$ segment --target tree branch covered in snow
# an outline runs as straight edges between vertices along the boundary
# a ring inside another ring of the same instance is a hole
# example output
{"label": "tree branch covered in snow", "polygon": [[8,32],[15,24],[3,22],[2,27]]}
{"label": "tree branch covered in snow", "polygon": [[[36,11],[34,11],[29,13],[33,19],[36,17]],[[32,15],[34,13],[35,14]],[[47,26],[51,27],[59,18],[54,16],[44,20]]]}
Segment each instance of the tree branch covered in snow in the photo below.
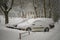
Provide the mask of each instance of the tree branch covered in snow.
{"label": "tree branch covered in snow", "polygon": [[9,11],[13,8],[12,7],[14,0],[11,0],[11,1],[10,5],[11,3],[10,7],[10,9],[8,5],[9,1],[9,0],[0,0],[1,1],[2,1],[0,7],[3,12],[4,12],[5,16],[5,24],[9,23],[8,16]]}

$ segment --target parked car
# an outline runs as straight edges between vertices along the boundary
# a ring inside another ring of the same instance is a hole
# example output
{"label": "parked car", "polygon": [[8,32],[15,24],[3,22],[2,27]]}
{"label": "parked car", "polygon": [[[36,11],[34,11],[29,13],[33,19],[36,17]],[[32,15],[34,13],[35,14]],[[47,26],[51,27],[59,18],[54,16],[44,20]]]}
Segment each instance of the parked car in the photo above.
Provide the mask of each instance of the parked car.
{"label": "parked car", "polygon": [[54,23],[52,19],[50,18],[37,18],[33,19],[34,18],[30,19],[21,23],[17,24],[13,25],[15,24],[9,25],[8,26],[8,27],[13,28],[24,30],[29,31],[42,31],[47,32],[52,28],[54,28]]}
{"label": "parked car", "polygon": [[[27,31],[44,31],[44,32],[48,32],[50,30],[51,26],[53,26],[54,25],[53,22],[50,22],[46,20],[41,20],[37,18],[37,19],[29,19],[29,20],[17,25],[17,28],[23,29]],[[52,24],[52,25],[51,24]],[[51,25],[51,26],[50,25]]]}

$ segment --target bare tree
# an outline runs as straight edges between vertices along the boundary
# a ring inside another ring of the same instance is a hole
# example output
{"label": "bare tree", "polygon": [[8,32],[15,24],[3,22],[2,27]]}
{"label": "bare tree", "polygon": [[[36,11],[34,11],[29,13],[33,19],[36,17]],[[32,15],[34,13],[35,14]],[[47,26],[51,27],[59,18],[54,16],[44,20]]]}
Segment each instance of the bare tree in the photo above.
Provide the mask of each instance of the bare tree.
{"label": "bare tree", "polygon": [[51,13],[52,5],[51,4],[51,0],[49,0],[49,18],[51,18],[52,14]]}
{"label": "bare tree", "polygon": [[60,0],[56,1],[58,0],[52,0],[53,5],[52,3],[53,7],[52,6],[53,11],[53,18],[54,22],[58,22],[59,18],[60,18],[59,13],[60,15],[60,12],[57,11],[60,11],[59,7],[60,9],[59,4],[60,6],[59,1]]}
{"label": "bare tree", "polygon": [[8,16],[9,11],[13,8],[12,7],[14,0],[11,0],[11,4],[9,8],[8,3],[9,0],[2,0],[1,4],[2,3],[2,5],[0,5],[0,7],[3,12],[5,16],[5,24],[8,24],[9,23]]}
{"label": "bare tree", "polygon": [[23,9],[24,5],[24,0],[20,0],[20,6],[22,15],[20,16],[24,17],[24,13]]}
{"label": "bare tree", "polygon": [[36,15],[37,18],[37,4],[36,6],[37,0],[33,0],[33,5]]}
{"label": "bare tree", "polygon": [[45,0],[43,0],[43,4],[44,8],[43,6],[44,11],[45,19],[46,17],[46,9],[45,4],[46,6]]}

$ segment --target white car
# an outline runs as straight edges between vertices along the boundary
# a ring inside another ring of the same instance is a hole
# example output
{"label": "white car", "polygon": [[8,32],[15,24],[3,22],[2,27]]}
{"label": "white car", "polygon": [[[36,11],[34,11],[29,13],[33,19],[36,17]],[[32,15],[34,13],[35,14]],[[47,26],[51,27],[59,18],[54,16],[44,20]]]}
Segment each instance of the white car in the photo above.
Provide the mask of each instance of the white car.
{"label": "white car", "polygon": [[27,31],[30,31],[28,30],[33,31],[43,31],[48,32],[51,27],[49,27],[54,25],[54,24],[51,20],[47,19],[46,21],[46,18],[41,18],[43,19],[39,18],[35,18],[37,19],[29,19],[29,20],[24,22],[17,25],[17,28],[23,29]]}
{"label": "white car", "polygon": [[49,29],[54,28],[54,23],[52,19],[50,18],[34,18],[36,19],[33,18],[31,19],[25,20],[24,22],[16,24],[11,24],[5,25],[10,28],[21,29],[28,31],[28,30],[33,31],[49,31]]}

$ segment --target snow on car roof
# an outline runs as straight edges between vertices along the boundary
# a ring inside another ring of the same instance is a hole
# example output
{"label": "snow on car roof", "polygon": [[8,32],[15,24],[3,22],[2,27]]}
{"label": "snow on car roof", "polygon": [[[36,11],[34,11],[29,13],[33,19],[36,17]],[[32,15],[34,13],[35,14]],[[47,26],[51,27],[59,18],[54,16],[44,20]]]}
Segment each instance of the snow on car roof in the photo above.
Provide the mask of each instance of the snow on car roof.
{"label": "snow on car roof", "polygon": [[33,23],[34,21],[38,21],[39,20],[47,23],[52,22],[52,19],[50,18],[34,18],[36,19],[33,18],[31,19],[30,19],[20,24],[21,25],[27,25]]}

